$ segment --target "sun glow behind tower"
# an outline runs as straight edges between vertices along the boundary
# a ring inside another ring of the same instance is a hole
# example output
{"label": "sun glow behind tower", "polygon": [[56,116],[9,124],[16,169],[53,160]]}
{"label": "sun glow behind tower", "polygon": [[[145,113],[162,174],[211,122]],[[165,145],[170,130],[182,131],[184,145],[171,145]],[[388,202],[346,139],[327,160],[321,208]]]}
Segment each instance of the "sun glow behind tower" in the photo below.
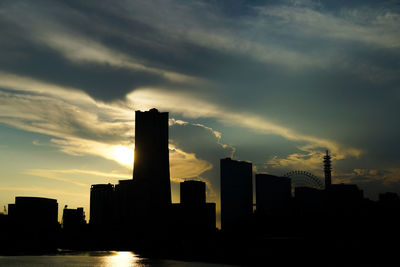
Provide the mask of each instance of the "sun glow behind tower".
{"label": "sun glow behind tower", "polygon": [[113,149],[111,153],[112,155],[118,163],[119,163],[126,166],[132,166],[132,165],[134,161],[134,152],[132,149],[125,146],[118,145],[118,146],[113,147]]}

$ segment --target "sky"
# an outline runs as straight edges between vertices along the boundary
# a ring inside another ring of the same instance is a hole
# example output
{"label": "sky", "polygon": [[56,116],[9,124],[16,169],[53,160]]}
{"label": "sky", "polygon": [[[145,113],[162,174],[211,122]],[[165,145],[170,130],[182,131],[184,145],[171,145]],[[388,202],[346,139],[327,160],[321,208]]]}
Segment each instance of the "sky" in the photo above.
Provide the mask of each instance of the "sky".
{"label": "sky", "polygon": [[219,214],[219,160],[226,157],[253,162],[253,172],[281,175],[293,170],[305,170],[323,179],[322,157],[327,149],[333,156],[333,183],[356,183],[368,198],[377,199],[379,193],[390,191],[400,193],[400,123],[400,1],[311,1],[307,0],[261,1],[171,0],[119,1],[54,1],[2,0],[0,7],[0,207],[14,202],[15,196],[38,196],[58,199],[60,212],[65,205],[71,208],[83,206],[89,219],[90,184],[113,183],[132,177],[134,142],[135,110],[148,110],[154,107],[169,114],[172,200],[179,203],[179,182],[189,178],[203,180],[207,185],[207,201],[216,203]]}

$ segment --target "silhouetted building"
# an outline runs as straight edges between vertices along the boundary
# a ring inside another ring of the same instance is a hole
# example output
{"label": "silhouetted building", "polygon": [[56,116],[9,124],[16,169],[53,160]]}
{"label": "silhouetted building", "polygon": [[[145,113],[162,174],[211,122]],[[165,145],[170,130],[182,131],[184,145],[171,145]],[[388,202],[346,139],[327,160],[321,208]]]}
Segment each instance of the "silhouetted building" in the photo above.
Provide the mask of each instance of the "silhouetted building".
{"label": "silhouetted building", "polygon": [[216,207],[215,203],[206,203],[206,186],[205,182],[199,181],[191,180],[180,183],[180,192],[181,204],[172,204],[172,214],[174,221],[175,228],[178,232],[190,235],[191,236],[214,232],[216,228]]}
{"label": "silhouetted building", "polygon": [[144,112],[140,111],[135,111],[135,148],[134,163],[133,178],[138,184],[136,185],[141,187],[140,191],[144,193],[143,197],[148,197],[146,204],[155,207],[167,207],[171,202],[170,170],[169,169],[169,153],[168,142],[169,138],[168,131],[168,112],[159,112],[154,108],[149,111]]}
{"label": "silhouetted building", "polygon": [[97,184],[91,186],[90,199],[90,225],[97,227],[102,227],[109,226],[113,224],[115,220],[114,203],[114,185],[110,184]]}
{"label": "silhouetted building", "polygon": [[60,225],[58,221],[58,204],[56,199],[43,198],[39,197],[22,197],[20,196],[15,198],[15,204],[9,204],[9,212],[7,220],[8,222],[7,231],[3,231],[1,235],[2,239],[1,243],[7,244],[4,246],[0,244],[0,254],[2,248],[11,251],[26,251],[35,252],[45,250],[52,250],[57,248],[58,236],[60,228]]}
{"label": "silhouetted building", "polygon": [[289,208],[291,197],[291,179],[286,177],[278,177],[273,175],[265,174],[256,174],[255,178],[256,184],[256,211],[258,215],[280,215],[287,214]]}
{"label": "silhouetted building", "polygon": [[379,202],[384,203],[398,203],[400,200],[400,199],[397,193],[391,192],[387,192],[383,193],[380,193],[379,196]]}
{"label": "silhouetted building", "polygon": [[329,188],[330,187],[332,183],[331,178],[331,169],[332,171],[331,162],[331,155],[330,157],[329,153],[327,149],[326,154],[324,157],[324,162],[323,160],[324,165],[325,183],[325,189]]}
{"label": "silhouetted building", "polygon": [[357,185],[353,184],[345,184],[334,184],[330,185],[326,192],[325,202],[328,212],[333,212],[334,215],[355,215],[355,213],[360,211],[360,208],[363,202],[363,191],[359,189]]}
{"label": "silhouetted building", "polygon": [[181,204],[190,205],[201,205],[205,203],[206,201],[206,185],[205,183],[200,181],[191,180],[189,181],[185,181],[180,183],[180,200]]}
{"label": "silhouetted building", "polygon": [[8,204],[8,215],[11,217],[15,217],[15,204],[10,204],[12,203]]}
{"label": "silhouetted building", "polygon": [[9,212],[10,220],[21,227],[33,229],[45,229],[49,230],[52,229],[56,229],[58,225],[58,205],[57,200],[53,199],[37,197],[22,197],[20,196],[15,198],[15,204],[9,204]]}
{"label": "silhouetted building", "polygon": [[115,185],[115,202],[116,208],[115,219],[118,225],[123,225],[127,225],[125,226],[131,225],[134,219],[135,213],[135,206],[138,205],[137,200],[135,204],[135,184],[134,180],[128,179],[130,180],[120,180],[118,184]]}
{"label": "silhouetted building", "polygon": [[82,207],[75,209],[68,209],[66,205],[63,211],[62,223],[62,227],[64,230],[79,231],[83,230],[86,225],[84,209]]}
{"label": "silhouetted building", "polygon": [[391,192],[385,192],[387,193],[383,193],[379,194],[378,208],[379,206],[381,216],[388,216],[393,218],[395,217],[400,220],[400,198],[397,193]]}
{"label": "silhouetted building", "polygon": [[248,162],[232,160],[231,158],[220,159],[221,197],[221,226],[222,230],[236,230],[240,227],[243,227],[248,221],[252,214],[253,208],[252,183],[252,164]]}
{"label": "silhouetted building", "polygon": [[324,197],[324,191],[315,188],[307,187],[296,187],[295,189],[294,196],[298,213],[303,214],[314,214],[319,213],[323,211]]}
{"label": "silhouetted building", "polygon": [[8,217],[10,217],[6,214],[0,213],[0,227],[1,227],[0,229],[6,229],[8,226]]}

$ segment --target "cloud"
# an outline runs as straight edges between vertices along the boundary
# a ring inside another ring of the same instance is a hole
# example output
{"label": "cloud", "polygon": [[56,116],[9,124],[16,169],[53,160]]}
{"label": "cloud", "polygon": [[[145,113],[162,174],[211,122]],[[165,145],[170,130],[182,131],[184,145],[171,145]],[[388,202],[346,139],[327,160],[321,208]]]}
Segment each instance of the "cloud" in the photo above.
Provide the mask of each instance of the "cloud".
{"label": "cloud", "polygon": [[[199,96],[188,93],[165,91],[158,89],[145,88],[136,90],[127,96],[126,103],[120,102],[107,104],[100,101],[96,101],[78,89],[62,87],[30,78],[12,74],[0,72],[0,86],[9,91],[0,91],[0,121],[21,129],[53,136],[50,142],[59,147],[62,151],[71,155],[91,155],[98,156],[115,161],[128,168],[132,168],[133,156],[133,133],[134,123],[132,119],[132,109],[142,109],[146,110],[155,107],[169,111],[173,114],[180,114],[188,118],[212,118],[224,124],[243,128],[263,134],[270,135],[277,135],[294,142],[301,142],[306,143],[298,148],[302,153],[295,153],[285,158],[274,157],[268,163],[270,167],[278,166],[292,168],[296,168],[301,164],[311,169],[318,169],[322,151],[329,149],[337,161],[350,157],[359,157],[363,152],[359,149],[346,147],[332,140],[299,133],[292,129],[271,122],[267,119],[251,113],[237,112],[227,107],[203,100]],[[199,168],[187,168],[174,171],[179,176],[184,174],[188,177],[195,177],[212,168],[203,161],[218,163],[211,155],[216,154],[218,159],[225,156],[211,148],[217,148],[224,152],[226,156],[232,156],[234,152],[234,147],[221,143],[221,133],[201,124],[189,124],[183,121],[175,120],[170,120],[172,133],[177,128],[185,129],[185,134],[179,134],[176,139],[172,139],[172,143],[181,153],[171,154],[171,163],[175,160],[183,164],[183,159],[190,166],[197,164]],[[211,137],[210,141],[204,139],[207,135]],[[178,168],[178,164],[174,164],[172,168]],[[198,141],[193,143],[193,137]]]}
{"label": "cloud", "polygon": [[78,186],[85,187],[89,187],[90,185],[76,180],[82,180],[78,178],[73,178],[77,175],[86,175],[105,178],[118,179],[128,179],[132,176],[124,174],[115,172],[102,172],[93,170],[69,169],[29,169],[22,172],[24,174],[35,176],[48,179],[69,183]]}
{"label": "cloud", "polygon": [[400,190],[400,168],[394,167],[386,168],[382,167],[377,169],[367,168],[355,168],[349,171],[337,171],[332,177],[333,183],[348,183],[357,184],[364,192],[365,197],[376,200],[378,199],[379,194],[386,192],[395,192],[399,194]]}
{"label": "cloud", "polygon": [[87,194],[72,192],[62,190],[58,190],[50,189],[43,187],[6,187],[0,186],[0,191],[25,192],[32,192],[40,194],[47,194],[59,196],[60,195],[65,195],[79,197],[87,197]]}
{"label": "cloud", "polygon": [[[198,78],[184,74],[148,65],[132,55],[114,49],[104,44],[99,36],[93,37],[85,31],[85,27],[94,28],[94,32],[100,34],[100,30],[80,11],[59,3],[49,3],[48,10],[39,9],[27,2],[23,5],[13,4],[3,6],[0,11],[3,15],[3,19],[15,25],[21,30],[25,32],[24,39],[33,43],[50,48],[58,52],[66,59],[74,63],[83,64],[97,64],[126,69],[136,72],[142,72],[152,74],[163,78],[172,82],[193,84],[205,82]],[[79,21],[83,24],[87,25],[83,28],[75,28],[71,22],[73,20]]]}
{"label": "cloud", "polygon": [[[201,162],[206,162],[208,167],[201,169],[203,170],[190,177],[184,177],[187,178],[194,178],[206,182],[207,190],[208,201],[219,202],[219,181],[219,163],[221,158],[232,157],[235,151],[235,147],[222,143],[222,133],[215,130],[210,127],[197,123],[191,123],[180,120],[170,119],[170,128],[169,132],[170,136],[170,145],[177,147],[196,156]],[[190,168],[194,167],[186,166]]]}
{"label": "cloud", "polygon": [[189,152],[195,152],[198,157],[208,160],[216,157],[218,160],[223,157],[232,157],[234,153],[235,149],[233,146],[226,144],[222,143],[221,139],[222,137],[222,133],[204,125],[198,123],[194,123],[184,122],[180,120],[170,119],[170,143],[185,150]]}
{"label": "cloud", "polygon": [[104,103],[96,101],[81,91],[71,88],[65,88],[26,77],[0,72],[0,88],[8,89],[0,92],[0,121],[20,129],[56,137],[50,140],[65,152],[76,155],[82,153],[106,157],[115,160],[115,152],[121,152],[120,145],[132,146],[134,125],[133,118],[133,111],[127,107]]}
{"label": "cloud", "polygon": [[400,22],[400,15],[388,9],[373,9],[365,6],[360,8],[342,8],[336,13],[327,10],[323,8],[323,4],[317,6],[295,5],[262,6],[256,8],[259,15],[256,20],[264,27],[272,27],[265,24],[272,21],[274,26],[278,25],[286,30],[287,32],[294,33],[296,38],[326,38],[336,41],[340,40],[349,41],[355,41],[367,44],[375,45],[387,48],[394,48],[400,46],[400,39],[397,26]]}
{"label": "cloud", "polygon": [[[76,89],[66,88],[22,76],[0,72],[0,87],[7,90],[0,90],[0,122],[10,125],[23,130],[53,136],[49,141],[63,152],[74,156],[89,155],[98,156],[118,163],[128,169],[133,169],[134,140],[134,128],[133,113],[134,107],[130,108],[128,104],[120,102],[107,104],[93,99],[83,92]],[[176,179],[196,177],[213,167],[207,160],[198,159],[194,151],[185,152],[182,148],[170,144],[171,178]],[[28,170],[29,174],[85,186],[79,182],[75,182],[59,176],[68,172],[57,170]],[[210,128],[203,126],[201,127],[214,135],[220,134]]]}
{"label": "cloud", "polygon": [[358,183],[369,184],[367,183],[378,182],[385,186],[389,186],[393,184],[400,184],[400,168],[373,169],[361,168],[356,168],[349,172],[337,172],[337,179],[341,182],[352,182],[357,181]]}
{"label": "cloud", "polygon": [[295,153],[291,154],[285,158],[279,158],[278,156],[274,156],[265,163],[263,167],[268,170],[278,169],[295,170],[303,170],[312,171],[313,173],[318,172],[320,175],[322,172],[321,164],[323,156],[323,153],[319,151],[310,151],[307,153]]}
{"label": "cloud", "polygon": [[[337,12],[333,12],[320,3],[309,1],[293,1],[285,1],[278,3],[269,3],[254,5],[243,3],[239,6],[243,10],[251,10],[248,13],[244,12],[233,17],[227,16],[224,9],[213,3],[199,3],[195,1],[188,1],[184,3],[176,1],[153,1],[149,3],[130,2],[125,1],[106,10],[111,13],[119,16],[132,23],[139,21],[180,40],[221,52],[233,55],[245,55],[256,61],[293,68],[298,71],[308,67],[325,68],[337,64],[337,58],[342,56],[342,52],[355,41],[363,44],[392,49],[400,45],[400,39],[398,33],[398,26],[400,22],[399,14],[389,9],[374,9],[367,6],[359,7],[343,7]],[[338,53],[337,49],[332,49],[330,42],[336,43],[345,49]],[[154,10],[153,5],[162,6],[161,9]],[[347,42],[344,47],[341,42]],[[103,5],[104,11],[107,5]]]}
{"label": "cloud", "polygon": [[[211,5],[205,3],[201,4],[194,1],[189,1],[185,3],[170,1],[166,4],[161,2],[156,1],[158,5],[164,6],[161,11],[155,13],[152,9],[153,4],[148,4],[124,2],[108,11],[122,16],[127,20],[131,22],[139,21],[156,29],[163,33],[167,33],[168,36],[173,36],[182,42],[187,42],[197,46],[204,47],[224,53],[249,56],[252,60],[281,65],[298,69],[302,66],[319,66],[326,61],[322,58],[316,58],[285,46],[281,44],[276,44],[255,38],[254,29],[260,25],[259,21],[252,21],[242,17],[241,19],[244,23],[240,24],[235,18],[229,18],[220,13]],[[258,28],[259,32],[264,33],[269,28]],[[164,23],[154,23],[161,20]],[[141,13],[136,11],[141,9]]]}
{"label": "cloud", "polygon": [[195,153],[187,153],[182,150],[177,148],[170,144],[170,162],[171,176],[171,180],[178,183],[184,181],[184,179],[197,177],[203,173],[209,170],[213,167],[208,161],[197,158]]}
{"label": "cloud", "polygon": [[164,78],[173,82],[184,83],[201,83],[200,79],[183,74],[147,66],[138,62],[130,56],[117,51],[114,51],[95,41],[79,36],[73,36],[65,34],[63,35],[57,31],[41,34],[42,38],[38,41],[58,51],[69,60],[79,63],[92,63],[109,65],[114,67],[125,68],[135,71],[141,71],[161,76]]}
{"label": "cloud", "polygon": [[227,107],[215,104],[209,101],[204,101],[196,95],[185,94],[181,92],[168,92],[154,88],[145,88],[136,90],[126,97],[134,105],[142,109],[148,109],[152,107],[157,107],[162,110],[167,110],[173,113],[181,114],[186,117],[191,118],[213,118],[227,125],[245,128],[260,133],[278,135],[292,141],[300,141],[308,143],[302,149],[312,150],[329,149],[337,159],[342,159],[350,157],[359,157],[362,153],[361,149],[346,147],[332,140],[299,133],[294,130],[271,122],[267,119],[255,114],[243,112],[239,113]]}

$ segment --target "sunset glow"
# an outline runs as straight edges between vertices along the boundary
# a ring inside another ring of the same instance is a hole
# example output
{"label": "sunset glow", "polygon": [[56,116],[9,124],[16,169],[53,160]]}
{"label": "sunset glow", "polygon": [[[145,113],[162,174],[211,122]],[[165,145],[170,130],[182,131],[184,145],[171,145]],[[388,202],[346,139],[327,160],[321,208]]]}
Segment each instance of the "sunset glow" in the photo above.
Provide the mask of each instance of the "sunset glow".
{"label": "sunset glow", "polygon": [[133,166],[134,156],[134,150],[124,146],[119,146],[114,146],[111,154],[115,159],[115,160],[121,164],[125,165],[125,166],[129,167]]}

